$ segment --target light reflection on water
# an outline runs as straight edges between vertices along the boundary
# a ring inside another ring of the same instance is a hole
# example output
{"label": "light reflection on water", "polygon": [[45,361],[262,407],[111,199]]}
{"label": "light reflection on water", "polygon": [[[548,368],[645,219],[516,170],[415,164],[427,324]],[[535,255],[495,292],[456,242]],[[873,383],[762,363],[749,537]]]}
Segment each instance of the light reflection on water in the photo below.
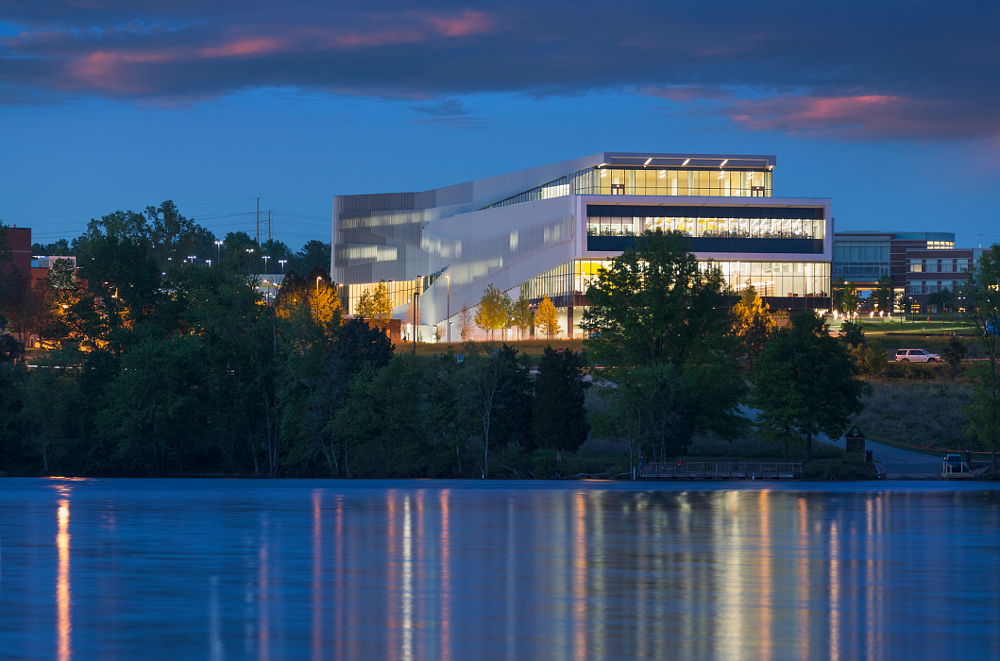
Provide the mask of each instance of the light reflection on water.
{"label": "light reflection on water", "polygon": [[402,661],[449,659],[791,659],[997,658],[1000,654],[1000,574],[997,560],[1000,490],[980,485],[708,485],[572,483],[172,481],[100,480],[77,482],[0,479],[0,657],[34,659],[134,658],[387,659]]}

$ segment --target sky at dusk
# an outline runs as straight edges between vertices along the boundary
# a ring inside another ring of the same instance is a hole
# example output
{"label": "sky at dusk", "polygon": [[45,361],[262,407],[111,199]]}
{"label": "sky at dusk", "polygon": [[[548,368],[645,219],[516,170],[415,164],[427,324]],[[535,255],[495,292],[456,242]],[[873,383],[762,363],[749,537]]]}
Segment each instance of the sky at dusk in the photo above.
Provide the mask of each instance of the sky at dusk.
{"label": "sky at dusk", "polygon": [[331,199],[337,194],[423,190],[604,151],[775,154],[775,196],[832,198],[837,229],[956,232],[959,247],[1000,241],[1000,2],[959,0],[812,3],[680,2],[376,2],[133,0],[0,1],[0,220],[31,228],[38,243],[78,236],[92,216],[174,200],[182,212],[218,233],[252,229],[256,205],[273,212],[275,236],[297,249],[308,239],[330,240]]}

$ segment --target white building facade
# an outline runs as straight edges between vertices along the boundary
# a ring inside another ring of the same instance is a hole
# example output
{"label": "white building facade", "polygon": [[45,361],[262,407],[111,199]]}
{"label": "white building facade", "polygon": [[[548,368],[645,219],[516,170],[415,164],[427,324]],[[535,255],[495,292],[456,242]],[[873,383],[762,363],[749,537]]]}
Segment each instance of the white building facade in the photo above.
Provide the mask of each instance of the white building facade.
{"label": "white building facade", "polygon": [[751,282],[773,308],[829,309],[833,222],[829,198],[779,198],[772,195],[773,156],[624,153],[605,153],[423,192],[340,196],[334,198],[332,274],[340,289],[346,312],[351,315],[363,291],[385,281],[399,317],[417,292],[421,324],[440,327],[457,316],[462,307],[475,308],[488,285],[510,292],[513,300],[523,294],[535,304],[547,295],[562,312],[564,330],[577,337],[588,283],[609,260],[621,254],[644,231],[657,228],[679,231],[700,263],[718,265],[734,291]]}

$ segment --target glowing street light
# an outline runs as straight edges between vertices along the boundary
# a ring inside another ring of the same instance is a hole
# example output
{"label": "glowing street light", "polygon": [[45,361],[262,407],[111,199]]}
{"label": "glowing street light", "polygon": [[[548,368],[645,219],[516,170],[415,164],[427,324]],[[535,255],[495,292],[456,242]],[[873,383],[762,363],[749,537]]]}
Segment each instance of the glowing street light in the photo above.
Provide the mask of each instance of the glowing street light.
{"label": "glowing street light", "polygon": [[278,260],[278,261],[281,266],[281,271],[283,275],[284,269],[284,267],[288,260]]}
{"label": "glowing street light", "polygon": [[215,243],[217,247],[217,260],[221,260],[221,246],[224,242],[220,240],[216,240]]}

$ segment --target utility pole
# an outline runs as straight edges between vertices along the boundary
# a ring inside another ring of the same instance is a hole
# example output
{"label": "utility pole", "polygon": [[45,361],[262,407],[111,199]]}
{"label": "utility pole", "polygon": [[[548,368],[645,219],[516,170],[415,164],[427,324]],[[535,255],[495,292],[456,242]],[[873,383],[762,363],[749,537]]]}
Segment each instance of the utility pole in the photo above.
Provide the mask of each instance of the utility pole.
{"label": "utility pole", "polygon": [[271,217],[272,211],[268,210],[267,229],[267,240],[270,242],[272,238],[271,233]]}
{"label": "utility pole", "polygon": [[260,214],[259,203],[260,197],[256,197],[256,241],[259,246],[260,243]]}

